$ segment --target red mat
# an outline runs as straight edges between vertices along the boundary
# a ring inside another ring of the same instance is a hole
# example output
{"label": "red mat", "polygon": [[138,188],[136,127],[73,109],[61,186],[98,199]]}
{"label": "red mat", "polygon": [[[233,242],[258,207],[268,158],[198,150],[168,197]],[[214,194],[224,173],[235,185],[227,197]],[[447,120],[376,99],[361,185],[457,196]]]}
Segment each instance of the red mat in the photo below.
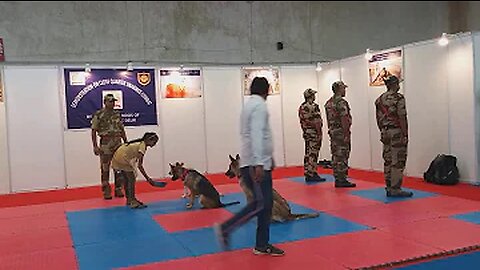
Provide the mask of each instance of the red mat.
{"label": "red mat", "polygon": [[[100,186],[87,187],[57,190],[35,192],[0,195],[0,207],[7,207],[31,205],[78,200],[96,198],[101,198]],[[463,183],[453,186],[439,186],[426,183],[421,179],[417,178],[405,177],[404,186],[410,188],[437,193],[450,196],[480,201],[480,188]],[[367,171],[351,169],[349,172],[350,177],[354,179],[363,180],[384,185],[383,174],[379,172]],[[303,174],[303,167],[289,167],[287,168],[277,168],[273,173],[273,179],[302,176]],[[206,175],[214,185],[230,184],[233,180],[229,179],[222,173],[220,174],[214,174]],[[159,191],[159,189],[151,186],[147,183],[143,181],[137,184],[137,193],[143,193]],[[175,182],[168,180],[169,184],[163,190],[181,189],[183,184],[179,181]],[[332,174],[331,170],[323,169],[319,169],[319,173],[326,174]]]}

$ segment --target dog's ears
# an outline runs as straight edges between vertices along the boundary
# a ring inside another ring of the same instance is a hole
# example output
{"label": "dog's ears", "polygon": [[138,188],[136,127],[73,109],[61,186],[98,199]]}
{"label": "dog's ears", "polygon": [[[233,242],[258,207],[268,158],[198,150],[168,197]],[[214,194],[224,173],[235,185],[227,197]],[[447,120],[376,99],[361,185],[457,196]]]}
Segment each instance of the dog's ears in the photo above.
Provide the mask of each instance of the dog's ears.
{"label": "dog's ears", "polygon": [[236,155],[236,160],[239,160],[240,158],[239,154]]}
{"label": "dog's ears", "polygon": [[229,157],[232,162],[235,161],[235,160],[230,154]]}

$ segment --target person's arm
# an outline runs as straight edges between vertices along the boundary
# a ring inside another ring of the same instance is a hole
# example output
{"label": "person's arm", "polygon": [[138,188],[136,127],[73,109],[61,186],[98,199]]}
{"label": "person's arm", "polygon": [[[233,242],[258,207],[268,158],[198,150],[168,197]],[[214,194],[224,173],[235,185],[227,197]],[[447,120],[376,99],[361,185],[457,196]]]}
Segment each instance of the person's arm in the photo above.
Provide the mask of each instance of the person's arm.
{"label": "person's arm", "polygon": [[250,127],[251,135],[251,145],[252,159],[254,167],[254,175],[251,177],[256,181],[260,181],[263,177],[263,168],[265,164],[263,159],[264,147],[263,142],[265,129],[266,127],[268,114],[266,108],[262,106],[257,106],[252,113],[251,118]]}
{"label": "person's arm", "polygon": [[402,139],[404,140],[404,144],[408,142],[408,124],[407,117],[406,106],[404,97],[401,97],[398,102],[397,105],[397,111],[399,118],[399,124],[401,129],[402,135]]}
{"label": "person's arm", "polygon": [[92,120],[92,125],[91,129],[92,129],[91,133],[91,137],[94,153],[95,155],[99,155],[101,153],[101,149],[98,146],[97,138],[98,124],[98,119],[96,115],[95,114]]}
{"label": "person's arm", "polygon": [[342,130],[344,135],[344,140],[345,142],[349,142],[350,140],[350,129],[351,125],[350,120],[350,116],[348,103],[346,101],[342,101],[339,105],[340,105],[339,112],[341,119]]}
{"label": "person's arm", "polygon": [[145,170],[143,166],[144,154],[145,153],[140,153],[140,155],[138,163],[138,168],[141,173],[147,181],[148,182],[150,183],[154,181],[148,176],[148,175]]}
{"label": "person's arm", "polygon": [[124,128],[122,128],[122,134],[121,135],[124,143],[126,143],[128,141],[127,138],[126,133]]}

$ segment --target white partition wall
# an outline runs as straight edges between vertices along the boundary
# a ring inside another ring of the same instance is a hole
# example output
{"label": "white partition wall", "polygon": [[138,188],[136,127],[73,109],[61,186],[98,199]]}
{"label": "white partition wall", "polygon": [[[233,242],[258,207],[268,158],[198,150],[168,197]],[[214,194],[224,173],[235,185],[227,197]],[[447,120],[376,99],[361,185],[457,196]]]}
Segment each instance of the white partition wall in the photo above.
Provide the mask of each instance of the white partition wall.
{"label": "white partition wall", "polygon": [[352,116],[352,124],[351,131],[352,135],[351,142],[351,151],[349,163],[350,167],[369,170],[371,167],[371,156],[370,133],[370,129],[368,128],[372,120],[371,112],[369,109],[372,105],[368,97],[368,74],[365,67],[367,60],[362,56],[346,59],[341,61],[341,78],[348,86],[345,99],[349,102]]}
{"label": "white partition wall", "polygon": [[477,163],[476,167],[477,173],[477,177],[472,180],[478,184],[480,184],[479,174],[480,162],[480,150],[478,146],[480,145],[480,33],[475,33],[473,37],[473,48],[474,64],[473,62],[474,68],[474,89],[475,99],[474,97],[475,103],[475,114],[476,112],[475,119],[476,127],[475,134],[476,142],[475,140],[476,146],[476,157]]}
{"label": "white partition wall", "polygon": [[[8,150],[7,131],[6,116],[6,112],[5,101],[0,102],[0,194],[10,193],[10,178],[9,167]],[[3,71],[0,67],[0,88],[4,89],[3,84]],[[5,93],[2,94],[5,95]]]}
{"label": "white partition wall", "polygon": [[318,83],[318,92],[317,101],[321,108],[320,108],[324,125],[323,130],[323,138],[322,145],[319,156],[319,159],[324,159],[331,160],[330,143],[328,133],[328,129],[326,125],[326,115],[324,109],[324,105],[327,100],[331,97],[333,93],[331,87],[334,82],[341,79],[340,61],[336,61],[329,64],[322,65],[322,71],[317,73]]}
{"label": "white partition wall", "polygon": [[204,103],[204,98],[162,98],[159,92],[159,101],[160,121],[162,133],[162,143],[164,150],[164,157],[165,177],[169,170],[168,163],[183,162],[187,167],[194,168],[200,172],[205,172],[207,168],[206,155],[206,149]]}
{"label": "white partition wall", "polygon": [[472,180],[477,178],[477,166],[475,149],[477,149],[475,138],[475,118],[474,107],[475,101],[473,87],[473,49],[471,36],[464,36],[466,37],[456,38],[451,40],[448,46],[448,79],[449,101],[449,118],[450,122],[449,129],[451,154],[456,156],[458,160],[457,165],[460,171],[461,179],[468,180]]}
{"label": "white partition wall", "polygon": [[36,190],[65,187],[65,161],[63,151],[63,140],[62,121],[59,96],[59,73],[56,67],[6,67],[4,73],[7,109],[7,118],[9,143],[10,175],[13,191]]}
{"label": "white partition wall", "polygon": [[406,170],[406,174],[422,178],[430,163],[437,154],[449,154],[448,139],[448,117],[447,58],[448,48],[439,46],[435,41],[425,43],[414,46],[408,46],[404,48],[405,57],[404,59],[405,83],[403,84],[407,108],[409,128],[409,135],[408,156]]}
{"label": "white partition wall", "polygon": [[[270,95],[267,100],[267,104],[269,111],[269,118],[272,131],[273,135],[274,151],[273,155],[275,160],[276,166],[281,167],[285,165],[284,145],[283,130],[283,125],[282,121],[283,117],[282,106],[282,95]],[[283,87],[281,85],[281,91],[283,91]],[[279,76],[282,76],[281,72]]]}
{"label": "white partition wall", "polygon": [[241,73],[239,67],[211,67],[209,68],[204,68],[204,83],[205,89],[204,98],[205,102],[206,144],[208,166],[208,173],[214,173],[225,172],[230,162],[228,154],[235,156],[240,150],[240,114],[242,105]]}
{"label": "white partition wall", "polygon": [[282,98],[283,120],[285,151],[285,166],[296,166],[303,165],[304,151],[304,142],[298,116],[298,109],[300,105],[304,100],[303,93],[307,88],[318,90],[317,85],[315,66],[289,66],[281,68],[282,80]]}

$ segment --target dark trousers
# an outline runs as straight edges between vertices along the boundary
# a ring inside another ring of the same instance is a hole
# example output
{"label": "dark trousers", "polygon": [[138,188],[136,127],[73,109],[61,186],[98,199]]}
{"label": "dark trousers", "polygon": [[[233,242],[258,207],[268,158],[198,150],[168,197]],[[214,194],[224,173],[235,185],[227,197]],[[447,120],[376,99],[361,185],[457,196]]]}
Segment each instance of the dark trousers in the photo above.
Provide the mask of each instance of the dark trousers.
{"label": "dark trousers", "polygon": [[249,203],[239,212],[222,224],[222,228],[225,233],[230,234],[237,228],[248,222],[252,218],[256,216],[257,218],[256,248],[265,248],[269,244],[271,215],[273,203],[272,186],[272,176],[271,171],[264,171],[264,178],[258,183],[252,180],[253,167],[245,167],[241,169],[242,180],[253,192],[254,199]]}

